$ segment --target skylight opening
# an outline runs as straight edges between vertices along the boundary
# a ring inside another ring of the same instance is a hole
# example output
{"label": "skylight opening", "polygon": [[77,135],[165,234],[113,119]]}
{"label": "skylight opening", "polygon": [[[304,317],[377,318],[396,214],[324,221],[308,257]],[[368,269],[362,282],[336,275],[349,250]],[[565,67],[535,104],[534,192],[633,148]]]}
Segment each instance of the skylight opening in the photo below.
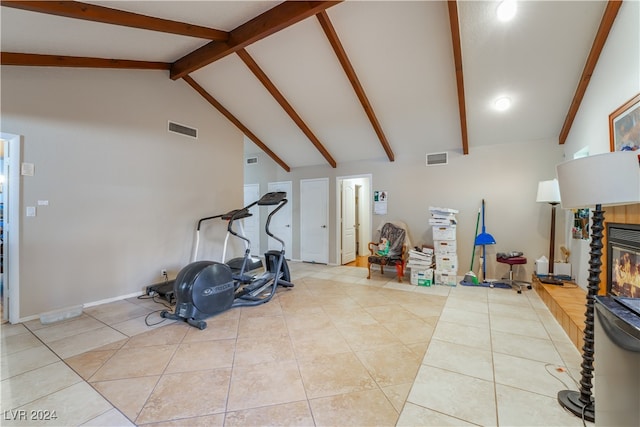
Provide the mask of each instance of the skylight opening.
{"label": "skylight opening", "polygon": [[503,22],[507,22],[511,20],[515,17],[517,10],[517,4],[516,0],[505,0],[500,2],[496,10],[496,13],[499,20]]}

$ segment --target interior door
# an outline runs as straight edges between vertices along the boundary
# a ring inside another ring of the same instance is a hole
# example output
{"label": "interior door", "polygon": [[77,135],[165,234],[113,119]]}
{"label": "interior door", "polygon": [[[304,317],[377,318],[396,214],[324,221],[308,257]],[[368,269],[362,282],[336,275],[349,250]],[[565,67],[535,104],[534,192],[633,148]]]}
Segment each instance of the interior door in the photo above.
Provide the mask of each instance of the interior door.
{"label": "interior door", "polygon": [[341,264],[346,264],[356,260],[356,197],[355,186],[353,182],[349,180],[344,180],[342,184],[342,209],[341,213],[342,241],[342,249]]}
{"label": "interior door", "polygon": [[20,266],[20,240],[19,236],[20,224],[21,188],[20,171],[22,148],[21,136],[0,132],[0,142],[3,148],[3,174],[6,180],[2,185],[2,199],[3,203],[2,212],[3,217],[2,238],[2,281],[3,285],[2,320],[7,320],[11,323],[20,323],[20,282],[19,278]]}
{"label": "interior door", "polygon": [[328,207],[328,188],[329,182],[328,178],[323,178],[319,179],[309,179],[300,181],[300,230],[301,260],[303,261],[328,264],[328,242],[329,238],[328,225],[329,208]]}
{"label": "interior door", "polygon": [[[286,259],[291,259],[292,243],[292,181],[286,181],[284,182],[272,182],[268,183],[268,192],[285,191],[287,196],[288,203],[281,208],[272,218],[270,226],[271,232],[285,242],[285,247]],[[268,239],[268,246],[269,250],[281,250],[281,244],[270,236]],[[269,213],[275,208],[269,207]]]}
{"label": "interior door", "polygon": [[[261,232],[260,227],[260,211],[259,206],[255,205],[248,211],[253,215],[243,220],[243,227],[245,235],[251,242],[251,255],[259,256],[261,252],[260,239]],[[244,187],[244,207],[256,201],[260,198],[260,184],[246,184]]]}

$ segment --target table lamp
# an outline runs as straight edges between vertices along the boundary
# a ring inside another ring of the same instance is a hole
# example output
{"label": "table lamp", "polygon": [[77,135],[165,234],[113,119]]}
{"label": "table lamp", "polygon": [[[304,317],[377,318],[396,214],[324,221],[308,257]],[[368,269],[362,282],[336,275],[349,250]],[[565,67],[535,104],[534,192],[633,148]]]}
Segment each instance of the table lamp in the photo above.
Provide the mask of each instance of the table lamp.
{"label": "table lamp", "polygon": [[555,257],[554,253],[555,247],[555,232],[556,206],[561,202],[559,186],[557,178],[552,180],[542,181],[539,182],[536,202],[541,202],[548,203],[552,206],[551,215],[550,247],[549,252],[549,264],[548,277],[538,279],[543,283],[547,284],[562,285],[562,281],[554,278],[554,267]]}
{"label": "table lamp", "polygon": [[591,234],[588,287],[586,302],[582,371],[579,391],[563,390],[558,393],[557,398],[560,405],[575,415],[592,422],[595,420],[595,403],[591,391],[592,387],[594,352],[594,302],[599,290],[600,281],[604,212],[601,206],[610,206],[640,203],[640,159],[637,152],[620,151],[585,157],[561,163],[557,167],[557,175],[563,209],[593,208]]}

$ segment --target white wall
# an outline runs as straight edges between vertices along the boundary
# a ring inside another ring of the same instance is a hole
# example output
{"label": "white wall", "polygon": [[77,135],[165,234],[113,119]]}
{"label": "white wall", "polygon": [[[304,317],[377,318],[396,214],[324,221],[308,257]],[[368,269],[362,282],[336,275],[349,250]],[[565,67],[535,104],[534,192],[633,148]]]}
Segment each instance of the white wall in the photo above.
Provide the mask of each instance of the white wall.
{"label": "white wall", "polygon": [[[20,312],[22,318],[58,309],[140,292],[148,285],[160,280],[160,268],[167,268],[171,276],[188,263],[196,220],[201,217],[225,211],[242,204],[242,134],[184,82],[170,80],[167,72],[12,67],[2,68],[2,131],[24,136],[23,161],[35,164],[35,175],[22,177],[22,202]],[[166,132],[168,119],[199,129],[199,138],[195,140]],[[25,206],[36,206],[37,217],[25,217]],[[220,245],[210,248],[212,257],[219,257]],[[37,206],[39,199],[49,201],[49,206]],[[221,242],[225,231],[220,230]]]}
{"label": "white wall", "polygon": [[[622,5],[593,74],[581,105],[564,147],[566,159],[572,159],[574,154],[587,146],[591,155],[610,151],[609,128],[609,115],[627,101],[640,92],[640,1],[625,1]],[[588,261],[589,241],[573,240],[568,244],[572,252],[571,259],[578,283],[586,288],[588,276]]]}
{"label": "white wall", "polygon": [[[425,167],[425,158],[396,153],[396,161],[340,163],[335,170],[328,166],[309,167],[294,169],[287,174],[266,156],[261,157],[259,168],[245,168],[245,179],[248,183],[259,182],[262,175],[275,179],[286,179],[294,181],[294,212],[298,211],[296,203],[296,183],[301,179],[330,177],[330,262],[337,262],[335,250],[335,212],[336,206],[335,177],[366,174],[372,174],[372,190],[385,190],[389,193],[388,215],[372,215],[372,231],[383,220],[401,220],[408,224],[413,245],[432,244],[431,228],[428,224],[429,206],[448,207],[460,210],[457,239],[460,272],[462,276],[470,268],[477,214],[483,198],[486,202],[486,229],[497,239],[497,245],[487,248],[487,277],[492,278],[501,277],[508,268],[503,265],[496,266],[495,253],[516,250],[523,251],[530,262],[520,274],[527,277],[532,273],[534,260],[543,255],[548,255],[551,209],[549,205],[536,203],[537,182],[555,177],[555,165],[562,160],[562,147],[555,141],[536,141],[472,148],[468,156],[450,152],[449,165]],[[294,259],[299,257],[297,242],[299,238],[297,222],[294,216]],[[563,219],[558,215],[558,229],[563,226]],[[480,265],[476,254],[475,269]]]}

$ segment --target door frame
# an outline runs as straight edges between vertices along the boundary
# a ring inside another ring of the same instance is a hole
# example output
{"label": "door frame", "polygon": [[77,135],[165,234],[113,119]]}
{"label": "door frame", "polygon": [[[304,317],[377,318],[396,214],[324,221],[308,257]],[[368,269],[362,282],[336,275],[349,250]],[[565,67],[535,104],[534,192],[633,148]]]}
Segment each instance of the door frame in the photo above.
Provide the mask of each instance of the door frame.
{"label": "door frame", "polygon": [[329,228],[328,224],[329,220],[329,177],[322,177],[324,178],[304,179],[300,179],[299,183],[300,189],[300,259],[304,260],[304,252],[305,245],[303,244],[305,237],[304,233],[305,216],[302,211],[302,206],[304,206],[303,199],[305,193],[303,190],[303,183],[308,182],[323,182],[326,193],[327,202],[326,209],[324,213],[326,220],[324,236],[325,240],[325,247],[323,257],[319,262],[324,264],[329,262]]}
{"label": "door frame", "polygon": [[366,181],[369,188],[362,192],[362,198],[359,205],[359,213],[363,223],[367,222],[369,224],[362,224],[358,227],[361,232],[361,237],[358,250],[360,254],[364,254],[368,243],[371,239],[372,227],[372,202],[373,197],[372,182],[372,174],[361,174],[359,175],[340,176],[336,177],[336,208],[335,212],[336,216],[335,249],[335,265],[341,265],[341,254],[342,250],[341,239],[342,232],[341,219],[342,202],[341,193],[342,182],[345,180],[362,180]]}
{"label": "door frame", "polygon": [[20,265],[19,259],[20,253],[20,208],[21,180],[20,169],[22,153],[22,136],[0,132],[0,137],[3,141],[4,151],[4,166],[3,175],[6,174],[2,197],[4,205],[3,220],[3,273],[2,277],[3,283],[3,320],[8,320],[11,324],[20,323],[20,283],[19,279]]}

